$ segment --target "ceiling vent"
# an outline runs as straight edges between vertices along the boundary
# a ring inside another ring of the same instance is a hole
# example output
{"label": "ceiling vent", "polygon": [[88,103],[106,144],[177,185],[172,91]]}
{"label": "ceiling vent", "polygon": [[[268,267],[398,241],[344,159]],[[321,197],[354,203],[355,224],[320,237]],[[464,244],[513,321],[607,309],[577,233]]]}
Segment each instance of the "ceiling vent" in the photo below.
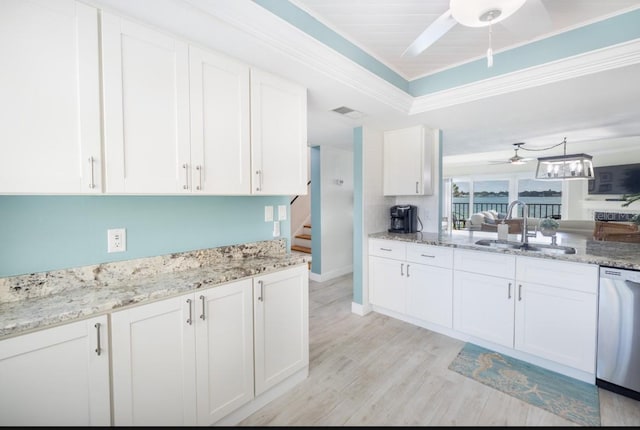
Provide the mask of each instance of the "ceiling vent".
{"label": "ceiling vent", "polygon": [[332,110],[332,111],[342,115],[353,119],[357,119],[361,118],[365,116],[363,113],[347,107],[345,106],[341,106],[343,107],[336,108]]}

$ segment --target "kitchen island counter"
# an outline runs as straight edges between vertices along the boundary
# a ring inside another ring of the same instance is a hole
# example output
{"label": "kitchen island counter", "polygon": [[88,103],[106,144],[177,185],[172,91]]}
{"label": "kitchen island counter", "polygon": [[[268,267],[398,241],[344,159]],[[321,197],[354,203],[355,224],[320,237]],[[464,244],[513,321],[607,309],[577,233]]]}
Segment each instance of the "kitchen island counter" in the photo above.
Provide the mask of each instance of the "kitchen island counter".
{"label": "kitchen island counter", "polygon": [[[383,239],[450,247],[511,254],[600,265],[623,269],[640,270],[640,244],[605,241],[597,241],[586,238],[582,235],[558,232],[557,237],[557,244],[563,246],[569,246],[576,249],[576,254],[546,254],[522,250],[490,247],[476,244],[479,239],[497,239],[497,233],[468,230],[460,230],[442,234],[423,232],[404,234],[398,233],[380,232],[369,234],[370,239]],[[537,243],[548,245],[551,241],[550,237],[545,237],[538,233],[535,238],[530,238],[529,242],[533,245]],[[509,235],[509,241],[519,241],[519,235]]]}

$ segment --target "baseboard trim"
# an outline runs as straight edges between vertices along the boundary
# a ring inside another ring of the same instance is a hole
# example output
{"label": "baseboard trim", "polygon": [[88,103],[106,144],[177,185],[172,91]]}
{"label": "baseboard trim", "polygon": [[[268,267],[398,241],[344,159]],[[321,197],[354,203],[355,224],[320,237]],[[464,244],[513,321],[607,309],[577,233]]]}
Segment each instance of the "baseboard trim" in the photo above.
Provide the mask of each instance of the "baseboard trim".
{"label": "baseboard trim", "polygon": [[353,267],[350,265],[343,268],[320,274],[317,274],[313,272],[310,272],[309,279],[316,282],[325,282],[336,278],[350,273],[353,271]]}
{"label": "baseboard trim", "polygon": [[255,398],[248,403],[213,424],[215,426],[236,426],[243,420],[283,394],[287,392],[301,382],[308,378],[309,371],[309,367],[307,366],[269,390]]}

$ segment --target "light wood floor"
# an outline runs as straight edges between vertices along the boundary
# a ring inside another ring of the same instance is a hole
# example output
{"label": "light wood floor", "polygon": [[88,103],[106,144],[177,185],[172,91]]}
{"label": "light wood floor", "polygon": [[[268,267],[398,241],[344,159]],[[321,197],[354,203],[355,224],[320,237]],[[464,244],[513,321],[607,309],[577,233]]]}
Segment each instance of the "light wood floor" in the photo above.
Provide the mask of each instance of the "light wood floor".
{"label": "light wood floor", "polygon": [[[461,341],[375,313],[360,317],[351,312],[352,290],[351,274],[324,283],[310,282],[310,366],[309,377],[289,392],[278,398],[240,423],[240,426],[577,426],[571,422],[488,387],[471,379],[449,370],[448,366],[463,346]],[[601,421],[603,426],[640,426],[640,402],[600,389]]]}

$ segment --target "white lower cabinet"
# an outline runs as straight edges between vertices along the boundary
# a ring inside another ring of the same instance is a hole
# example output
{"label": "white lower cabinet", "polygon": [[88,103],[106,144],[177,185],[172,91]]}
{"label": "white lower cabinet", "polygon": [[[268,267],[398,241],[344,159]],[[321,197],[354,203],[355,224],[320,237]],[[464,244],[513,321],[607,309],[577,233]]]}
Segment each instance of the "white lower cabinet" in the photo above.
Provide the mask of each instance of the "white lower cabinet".
{"label": "white lower cabinet", "polygon": [[205,426],[214,424],[294,374],[308,367],[309,357],[308,322],[308,270],[306,264],[112,313],[112,357],[114,425]]}
{"label": "white lower cabinet", "polygon": [[596,347],[598,267],[593,265],[531,257],[465,250],[455,250],[454,267],[454,329],[480,339],[495,343],[592,374],[595,370]]}
{"label": "white lower cabinet", "polygon": [[453,252],[449,248],[395,241],[372,239],[369,243],[369,260],[370,300],[373,305],[410,317],[437,324],[448,328],[452,328],[452,270]]}
{"label": "white lower cabinet", "polygon": [[516,349],[590,373],[595,373],[596,357],[597,323],[598,266],[586,264],[548,260],[518,256],[516,276],[517,282],[517,294],[515,318],[515,334],[514,345]]}
{"label": "white lower cabinet", "polygon": [[0,426],[110,426],[108,325],[106,316],[101,316],[7,339],[0,342]]}
{"label": "white lower cabinet", "polygon": [[259,395],[301,370],[308,368],[309,360],[308,297],[308,270],[307,265],[254,277],[254,310],[255,378],[255,395]]}
{"label": "white lower cabinet", "polygon": [[113,313],[112,318],[113,386],[114,425],[160,425],[164,426],[209,425],[253,398],[253,350],[252,281],[249,279]]}

